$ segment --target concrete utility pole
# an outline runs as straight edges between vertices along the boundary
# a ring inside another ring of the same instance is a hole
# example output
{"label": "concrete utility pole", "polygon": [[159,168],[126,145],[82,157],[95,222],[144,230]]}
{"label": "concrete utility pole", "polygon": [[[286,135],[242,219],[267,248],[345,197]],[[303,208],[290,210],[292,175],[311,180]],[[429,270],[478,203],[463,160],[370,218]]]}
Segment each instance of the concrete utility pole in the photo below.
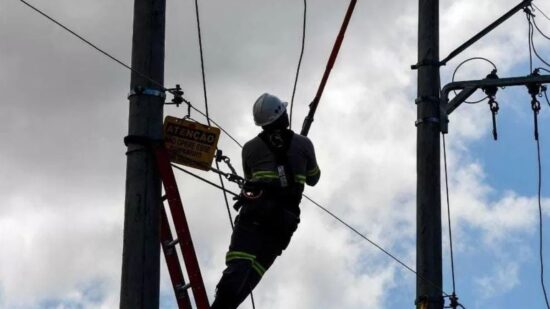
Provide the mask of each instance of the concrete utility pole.
{"label": "concrete utility pole", "polygon": [[442,309],[444,305],[441,288],[442,284],[442,251],[441,216],[440,169],[440,114],[439,101],[440,93],[439,52],[439,0],[419,0],[418,65],[418,69],[417,128],[417,271],[420,276],[417,279],[417,309]]}
{"label": "concrete utility pole", "polygon": [[[152,152],[148,151],[143,145],[128,144],[127,160],[124,233],[120,302],[120,308],[129,309],[147,309],[159,307],[160,256],[160,228],[161,184]],[[159,86],[152,83],[151,79],[162,85],[164,78],[165,5],[165,0],[135,0],[134,12],[132,62],[131,89],[137,93],[130,97],[129,122],[129,135],[141,136],[157,139],[162,139],[162,127],[164,96]],[[136,72],[139,72],[149,77],[149,79]]]}

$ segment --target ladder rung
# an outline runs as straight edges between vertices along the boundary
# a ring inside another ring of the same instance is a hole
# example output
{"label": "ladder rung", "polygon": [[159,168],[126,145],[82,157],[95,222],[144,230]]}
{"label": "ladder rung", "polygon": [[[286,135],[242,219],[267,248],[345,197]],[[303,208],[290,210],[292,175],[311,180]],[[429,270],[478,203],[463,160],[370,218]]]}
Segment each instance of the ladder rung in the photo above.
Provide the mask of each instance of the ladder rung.
{"label": "ladder rung", "polygon": [[191,287],[191,283],[189,283],[182,285],[180,284],[176,286],[176,290],[179,292],[183,292],[190,288]]}
{"label": "ladder rung", "polygon": [[173,240],[168,242],[169,241],[164,242],[164,246],[167,248],[173,248],[176,244],[180,243],[179,242],[178,238],[177,238]]}

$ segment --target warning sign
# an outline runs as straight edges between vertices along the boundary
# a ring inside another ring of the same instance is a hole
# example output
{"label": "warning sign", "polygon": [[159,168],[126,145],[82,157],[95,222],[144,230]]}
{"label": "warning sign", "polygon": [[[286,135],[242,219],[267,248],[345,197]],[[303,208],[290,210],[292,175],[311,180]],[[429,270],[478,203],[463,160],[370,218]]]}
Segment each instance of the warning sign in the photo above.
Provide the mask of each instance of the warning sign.
{"label": "warning sign", "polygon": [[209,170],[215,153],[220,133],[220,129],[214,127],[210,127],[190,120],[167,116],[164,122],[164,136],[165,146],[170,156],[171,162],[188,166],[204,170]]}

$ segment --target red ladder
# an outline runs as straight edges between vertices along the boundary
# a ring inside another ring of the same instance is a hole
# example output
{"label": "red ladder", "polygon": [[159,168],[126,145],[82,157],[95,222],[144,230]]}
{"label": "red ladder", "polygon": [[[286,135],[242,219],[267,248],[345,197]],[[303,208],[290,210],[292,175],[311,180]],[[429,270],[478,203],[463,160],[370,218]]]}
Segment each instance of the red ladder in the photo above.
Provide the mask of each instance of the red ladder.
{"label": "red ladder", "polygon": [[[161,243],[166,260],[169,272],[176,297],[179,309],[192,309],[187,289],[191,288],[193,293],[197,309],[209,309],[210,307],[204,285],[195,251],[193,245],[189,229],[174,174],[170,162],[168,153],[163,145],[155,145],[153,149],[157,165],[162,182],[164,186],[165,194],[163,201],[167,199],[175,228],[177,238],[174,239],[171,232],[165,207],[161,207]],[[182,270],[175,247],[179,242],[189,279],[190,283],[186,284],[184,278]]]}

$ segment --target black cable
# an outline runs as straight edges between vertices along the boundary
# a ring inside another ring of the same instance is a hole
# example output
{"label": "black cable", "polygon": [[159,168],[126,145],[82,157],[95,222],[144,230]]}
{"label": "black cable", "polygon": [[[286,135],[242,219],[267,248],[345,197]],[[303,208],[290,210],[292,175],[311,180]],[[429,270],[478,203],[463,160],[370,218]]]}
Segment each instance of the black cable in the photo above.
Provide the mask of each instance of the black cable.
{"label": "black cable", "polygon": [[533,18],[532,21],[535,27],[539,33],[540,34],[545,38],[549,40],[550,40],[550,36],[546,35],[538,26],[536,22],[536,18]]}
{"label": "black cable", "polygon": [[537,28],[537,29],[543,36],[547,38],[545,34],[544,35],[536,25],[534,21],[534,16],[532,12],[526,8],[525,12],[526,12],[529,28],[529,36],[528,40],[529,42],[530,64],[530,70],[532,73],[532,53],[536,54],[535,55],[541,62],[550,67],[550,63],[545,60],[541,57],[536,49],[534,42],[534,29]]}
{"label": "black cable", "polygon": [[440,291],[447,297],[451,296],[445,292],[442,288],[426,278],[425,278],[419,274],[414,270],[406,264],[396,257],[379,245],[370,239],[353,227],[341,219],[333,213],[323,206],[309,197],[307,195],[303,194],[304,197],[319,208],[321,209],[338,221],[359,236],[374,246],[382,252],[391,258],[405,268],[414,274],[422,280],[436,288]]}
{"label": "black cable", "polygon": [[299,55],[299,60],[296,72],[294,84],[293,89],[290,106],[289,123],[289,127],[292,128],[292,120],[294,100],[300,70],[304,52],[305,44],[306,30],[307,4],[307,0],[304,0],[303,22],[302,40],[300,56]]}
{"label": "black cable", "polygon": [[[494,70],[498,70],[496,66],[493,62],[486,58],[482,57],[473,57],[463,61],[459,64],[458,64],[453,73],[452,78],[452,82],[456,81],[455,80],[455,76],[460,67],[466,63],[470,61],[477,60],[483,60],[489,63],[493,66]],[[485,97],[479,100],[475,101],[469,101],[465,100],[464,103],[471,104],[476,104],[481,102],[487,99],[488,97],[489,96],[485,96]],[[452,91],[457,95],[456,91]]]}
{"label": "black cable", "polygon": [[445,184],[446,190],[447,213],[448,217],[448,227],[449,233],[450,253],[451,267],[452,281],[452,288],[453,294],[454,296],[456,291],[455,280],[455,275],[454,260],[452,234],[451,222],[450,203],[449,190],[448,177],[447,160],[446,145],[445,134],[442,134],[443,153],[444,157]]}
{"label": "black cable", "polygon": [[151,78],[145,74],[140,72],[116,58],[102,49],[97,46],[67,27],[37,8],[27,2],[23,0],[18,0],[48,19],[76,37],[99,52],[111,59],[122,66],[135,73],[146,79],[157,86],[159,86],[163,91],[167,91],[163,84]]}
{"label": "black cable", "polygon": [[[201,29],[200,22],[200,16],[199,11],[198,0],[195,0],[195,6],[197,26],[198,40],[199,44],[200,58],[201,69],[202,77],[203,93],[205,105],[205,115],[208,125],[211,126],[211,122],[209,114],[208,104],[207,89],[207,85],[206,81],[203,50]],[[232,229],[234,228],[233,221],[228,200],[227,195],[224,190],[224,198],[229,218]],[[220,183],[222,188],[226,188],[221,174],[218,174]],[[220,162],[216,161],[216,168],[220,171],[219,163]]]}
{"label": "black cable", "polygon": [[541,159],[540,142],[537,138],[536,142],[537,146],[538,174],[538,197],[539,219],[539,245],[540,265],[541,275],[540,273],[541,284],[546,304],[549,309],[550,307],[544,281],[544,270],[543,247],[543,217],[541,200],[542,182],[542,166]]}
{"label": "black cable", "polygon": [[548,15],[547,15],[537,6],[533,3],[530,4],[537,9],[537,11],[541,13],[546,19],[550,20],[550,16],[549,18]]}
{"label": "black cable", "polygon": [[227,131],[215,121],[211,118],[209,117],[203,112],[193,106],[191,106],[191,108],[200,114],[206,117],[217,127],[223,132],[234,142],[241,148],[244,146],[240,143]]}
{"label": "black cable", "polygon": [[528,23],[528,36],[529,56],[529,71],[532,72],[533,70],[532,48],[533,44],[532,42],[533,36],[533,26],[531,22],[531,14],[532,14],[528,8],[525,9],[525,10]]}
{"label": "black cable", "polygon": [[[202,76],[203,92],[205,104],[205,116],[207,120],[208,125],[211,126],[211,123],[208,106],[207,89],[206,78],[205,74],[203,50],[201,29],[200,22],[200,16],[199,11],[198,0],[195,0],[195,5],[197,28],[200,56],[201,70]],[[234,225],[229,203],[222,175],[218,174],[221,187],[223,191],[224,200],[226,205],[228,216],[232,230],[234,230]],[[254,298],[251,290],[250,296],[253,309],[256,309]],[[219,163],[216,159],[216,166],[217,170],[220,170]]]}
{"label": "black cable", "polygon": [[205,108],[206,118],[210,127],[210,123],[208,105],[207,92],[205,72],[204,65],[204,61],[202,41],[199,10],[198,4],[198,0],[195,0],[196,17],[197,27],[198,39],[200,55],[200,60],[202,77],[203,91],[204,98],[205,104]]}
{"label": "black cable", "polygon": [[221,190],[234,196],[239,196],[239,194],[237,194],[229,190],[225,189],[218,185],[200,176],[178,166],[174,164],[171,164],[171,166],[192,176],[198,179],[211,185],[212,186],[217,188]]}

